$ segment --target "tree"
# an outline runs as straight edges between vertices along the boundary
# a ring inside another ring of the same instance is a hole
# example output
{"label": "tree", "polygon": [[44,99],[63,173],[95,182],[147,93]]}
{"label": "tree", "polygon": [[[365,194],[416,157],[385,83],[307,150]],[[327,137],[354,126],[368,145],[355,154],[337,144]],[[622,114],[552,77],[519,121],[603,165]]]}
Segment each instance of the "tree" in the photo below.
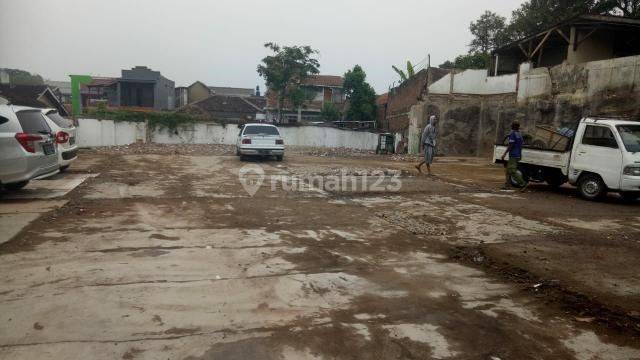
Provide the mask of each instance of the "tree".
{"label": "tree", "polygon": [[0,68],[0,72],[3,71],[8,74],[10,83],[14,85],[43,85],[44,83],[43,79],[40,75],[36,74],[32,74],[26,71],[17,69],[4,69]]}
{"label": "tree", "polygon": [[341,119],[342,115],[338,109],[337,109],[333,103],[329,102],[325,102],[321,110],[321,115],[324,120],[329,121],[337,121]]}
{"label": "tree", "polygon": [[600,6],[604,9],[608,9],[609,13],[619,14],[624,16],[631,17],[640,18],[640,0],[606,0],[601,2]]}
{"label": "tree", "polygon": [[506,36],[505,32],[506,28],[506,18],[490,11],[485,11],[485,13],[477,20],[471,23],[469,29],[474,38],[469,45],[470,53],[474,53],[489,54],[490,52],[506,42]]}
{"label": "tree", "polygon": [[320,64],[315,57],[319,52],[308,46],[287,46],[281,47],[274,43],[266,43],[264,46],[275,53],[262,59],[262,63],[257,68],[258,74],[265,79],[266,84],[269,89],[277,94],[277,101],[278,121],[281,121],[281,112],[286,100],[294,108],[298,108],[302,106],[306,98],[304,91],[300,87],[301,83],[310,75],[319,73]]}
{"label": "tree", "polygon": [[474,53],[476,54],[472,54],[460,55],[455,58],[454,62],[447,61],[439,66],[440,68],[447,69],[487,69],[490,63],[490,55],[488,54]]}
{"label": "tree", "polygon": [[411,62],[407,60],[406,71],[400,69],[394,65],[392,65],[393,70],[400,76],[401,82],[402,83],[403,83],[415,75],[415,71],[413,66]]}
{"label": "tree", "polygon": [[344,81],[343,90],[349,103],[349,106],[346,112],[347,119],[351,121],[374,121],[376,117],[376,95],[374,89],[366,81],[366,73],[359,65],[355,65],[353,69],[346,72],[344,76]]}

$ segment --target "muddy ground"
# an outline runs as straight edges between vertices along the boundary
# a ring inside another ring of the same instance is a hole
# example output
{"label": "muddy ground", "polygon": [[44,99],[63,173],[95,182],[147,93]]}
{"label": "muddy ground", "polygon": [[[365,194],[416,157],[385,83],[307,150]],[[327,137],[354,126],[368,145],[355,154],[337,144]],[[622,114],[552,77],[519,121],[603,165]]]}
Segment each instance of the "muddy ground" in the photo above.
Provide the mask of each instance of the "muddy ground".
{"label": "muddy ground", "polygon": [[[13,359],[455,359],[640,359],[640,217],[639,204],[625,204],[613,195],[601,204],[581,201],[569,186],[553,191],[543,185],[532,185],[526,193],[497,191],[503,181],[502,170],[485,159],[439,158],[434,167],[436,177],[421,175],[403,158],[339,152],[292,151],[283,162],[261,161],[242,163],[226,147],[84,150],[71,173],[96,175],[59,199],[59,207],[47,210],[0,247],[0,358]],[[10,199],[4,194],[4,208],[33,206],[35,199]]]}

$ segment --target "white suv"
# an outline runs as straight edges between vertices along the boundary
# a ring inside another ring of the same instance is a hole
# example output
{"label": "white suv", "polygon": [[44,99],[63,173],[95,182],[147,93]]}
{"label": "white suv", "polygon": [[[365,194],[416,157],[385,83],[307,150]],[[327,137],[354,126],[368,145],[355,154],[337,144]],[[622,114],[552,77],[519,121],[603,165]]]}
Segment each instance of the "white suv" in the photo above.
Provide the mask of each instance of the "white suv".
{"label": "white suv", "polygon": [[236,145],[236,153],[243,159],[247,156],[275,156],[279,162],[283,159],[285,149],[283,140],[277,127],[269,124],[252,123],[244,125],[239,134]]}
{"label": "white suv", "polygon": [[47,177],[59,173],[56,148],[53,135],[40,109],[20,106],[6,105],[0,105],[0,186],[10,190],[16,190],[26,186],[31,179]]}
{"label": "white suv", "polygon": [[56,109],[44,109],[42,112],[55,137],[55,141],[57,146],[59,168],[61,172],[65,171],[77,157],[78,147],[76,144],[76,129],[71,120],[66,119],[59,114]]}

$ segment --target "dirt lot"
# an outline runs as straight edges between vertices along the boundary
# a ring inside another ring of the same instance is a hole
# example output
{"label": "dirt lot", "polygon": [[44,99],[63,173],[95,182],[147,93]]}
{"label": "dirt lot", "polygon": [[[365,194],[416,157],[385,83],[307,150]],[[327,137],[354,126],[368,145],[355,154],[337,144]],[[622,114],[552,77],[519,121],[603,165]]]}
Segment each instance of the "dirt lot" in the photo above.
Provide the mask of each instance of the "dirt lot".
{"label": "dirt lot", "polygon": [[240,162],[227,147],[195,147],[120,148],[84,151],[68,176],[88,175],[78,187],[47,202],[4,194],[0,207],[7,229],[19,217],[11,211],[41,206],[43,210],[29,213],[29,224],[0,246],[0,358],[17,359],[487,359],[640,359],[640,204],[625,204],[612,195],[604,204],[581,201],[570,187],[554,191],[543,185],[532,185],[527,193],[499,192],[503,171],[482,159],[438,158],[434,178],[418,174],[407,159],[334,151],[294,151],[282,161]]}

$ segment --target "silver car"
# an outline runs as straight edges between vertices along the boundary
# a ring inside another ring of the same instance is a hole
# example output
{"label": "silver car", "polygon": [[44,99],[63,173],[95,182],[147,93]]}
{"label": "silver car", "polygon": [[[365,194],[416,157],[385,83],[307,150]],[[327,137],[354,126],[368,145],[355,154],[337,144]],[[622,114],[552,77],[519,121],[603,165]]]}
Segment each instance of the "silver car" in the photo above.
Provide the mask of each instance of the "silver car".
{"label": "silver car", "polygon": [[69,168],[72,162],[77,159],[78,147],[76,144],[76,135],[77,131],[72,121],[63,117],[54,109],[43,109],[42,112],[45,116],[45,118],[54,135],[58,154],[58,162],[61,173],[62,172]]}
{"label": "silver car", "polygon": [[0,105],[0,186],[10,190],[16,190],[26,186],[31,179],[48,177],[59,172],[55,140],[40,109],[10,105]]}

